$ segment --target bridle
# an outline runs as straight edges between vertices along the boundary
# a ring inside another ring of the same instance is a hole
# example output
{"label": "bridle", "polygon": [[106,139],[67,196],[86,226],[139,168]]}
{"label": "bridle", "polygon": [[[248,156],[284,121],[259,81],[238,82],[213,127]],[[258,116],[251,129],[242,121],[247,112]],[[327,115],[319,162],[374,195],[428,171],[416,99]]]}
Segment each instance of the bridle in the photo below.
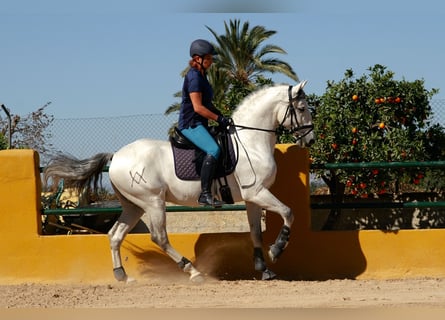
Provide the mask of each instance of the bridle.
{"label": "bridle", "polygon": [[[243,149],[251,168],[251,169],[256,181],[256,172],[254,168],[250,159],[249,153],[247,149],[242,142],[238,135],[238,131],[232,129],[238,128],[251,130],[255,130],[265,132],[270,132],[279,135],[282,127],[288,116],[290,113],[291,127],[290,132],[293,134],[298,131],[305,130],[304,134],[300,134],[294,138],[298,141],[302,139],[312,131],[313,131],[314,125],[301,125],[299,124],[295,108],[293,106],[293,102],[299,99],[302,94],[304,95],[304,92],[301,88],[298,92],[295,98],[292,97],[292,86],[289,86],[288,91],[288,96],[289,102],[284,116],[279,126],[275,129],[268,129],[239,125],[232,123],[230,126],[230,132],[235,135],[237,139],[235,139],[237,148],[238,151],[238,142],[240,143]],[[297,108],[299,112],[303,112],[304,109]]]}
{"label": "bridle", "polygon": [[[298,92],[295,98],[292,97],[292,86],[288,86],[288,96],[289,102],[287,107],[286,112],[280,124],[277,129],[266,129],[233,124],[233,126],[237,128],[244,129],[254,130],[266,132],[271,132],[277,135],[281,133],[280,127],[282,127],[288,116],[290,113],[291,127],[290,131],[292,135],[293,134],[300,131],[305,130],[304,134],[296,136],[296,139],[299,140],[309,134],[314,128],[313,124],[307,125],[301,125],[299,124],[295,108],[293,106],[293,102],[299,98],[303,94],[304,96],[304,92],[301,88]],[[303,112],[304,110],[298,108],[299,112]]]}

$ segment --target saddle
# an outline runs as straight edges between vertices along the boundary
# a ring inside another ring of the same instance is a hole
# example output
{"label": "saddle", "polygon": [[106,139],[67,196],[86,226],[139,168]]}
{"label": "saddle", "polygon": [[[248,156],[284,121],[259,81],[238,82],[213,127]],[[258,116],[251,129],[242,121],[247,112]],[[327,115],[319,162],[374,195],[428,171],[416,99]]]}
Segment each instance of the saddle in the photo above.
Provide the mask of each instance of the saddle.
{"label": "saddle", "polygon": [[[169,139],[171,143],[174,159],[175,172],[177,177],[182,180],[192,181],[195,180],[200,180],[200,173],[205,153],[184,136],[177,127],[175,127]],[[222,197],[226,193],[230,193],[230,190],[228,189],[226,176],[231,174],[235,168],[237,160],[232,141],[229,136],[227,131],[222,131],[210,130],[210,132],[220,147],[221,151],[221,155],[218,159],[217,167],[214,178],[217,179],[220,185],[220,190]],[[230,201],[231,195],[225,199],[225,203],[233,203],[233,200]],[[221,182],[220,178],[223,178],[225,183]]]}

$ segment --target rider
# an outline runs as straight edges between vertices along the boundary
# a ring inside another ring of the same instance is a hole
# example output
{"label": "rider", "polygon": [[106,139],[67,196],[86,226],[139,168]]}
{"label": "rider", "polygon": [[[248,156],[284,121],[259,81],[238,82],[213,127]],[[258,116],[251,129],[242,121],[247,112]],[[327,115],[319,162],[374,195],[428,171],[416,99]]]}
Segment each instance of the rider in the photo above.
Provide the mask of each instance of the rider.
{"label": "rider", "polygon": [[230,125],[230,119],[224,117],[218,109],[212,104],[213,94],[213,90],[206,76],[206,72],[213,63],[213,56],[217,54],[212,44],[203,39],[199,39],[192,42],[190,48],[190,55],[192,59],[189,62],[190,68],[184,79],[182,91],[182,99],[180,111],[178,127],[182,134],[192,142],[206,154],[204,158],[200,176],[201,178],[201,187],[202,191],[197,202],[201,205],[208,205],[216,207],[222,206],[225,203],[213,197],[211,188],[216,168],[218,158],[221,151],[215,140],[209,132],[209,120],[217,121],[219,125],[225,128]]}

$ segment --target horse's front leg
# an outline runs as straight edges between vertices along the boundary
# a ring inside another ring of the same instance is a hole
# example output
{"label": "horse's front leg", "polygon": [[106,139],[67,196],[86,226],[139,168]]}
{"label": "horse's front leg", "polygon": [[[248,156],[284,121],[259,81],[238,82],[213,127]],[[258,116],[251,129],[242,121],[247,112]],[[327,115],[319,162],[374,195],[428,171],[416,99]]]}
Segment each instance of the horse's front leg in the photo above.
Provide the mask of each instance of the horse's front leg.
{"label": "horse's front leg", "polygon": [[277,275],[268,269],[264,259],[263,252],[262,228],[261,224],[262,212],[262,208],[255,204],[250,202],[246,202],[246,206],[248,221],[249,222],[250,234],[254,249],[253,256],[254,262],[254,266],[256,271],[262,272],[262,280],[270,280],[275,278]]}
{"label": "horse's front leg", "polygon": [[278,258],[282,253],[287,246],[289,241],[290,235],[290,229],[287,225],[283,225],[274,243],[270,246],[268,254],[272,262],[276,262]]}
{"label": "horse's front leg", "polygon": [[[269,257],[274,264],[287,246],[290,239],[291,226],[294,219],[294,217],[291,209],[283,204],[282,204],[281,208],[277,209],[270,209],[264,208],[267,210],[272,211],[279,212],[283,218],[284,222],[282,227],[274,243],[270,247],[268,253]],[[281,209],[281,211],[277,210]]]}
{"label": "horse's front leg", "polygon": [[290,238],[290,234],[291,226],[294,220],[294,217],[291,209],[278,200],[268,189],[263,188],[262,190],[258,192],[255,196],[248,200],[251,202],[254,202],[258,207],[269,211],[279,213],[283,220],[283,225],[274,243],[270,247],[268,254],[272,262],[276,262],[278,258],[282,253],[287,246]]}

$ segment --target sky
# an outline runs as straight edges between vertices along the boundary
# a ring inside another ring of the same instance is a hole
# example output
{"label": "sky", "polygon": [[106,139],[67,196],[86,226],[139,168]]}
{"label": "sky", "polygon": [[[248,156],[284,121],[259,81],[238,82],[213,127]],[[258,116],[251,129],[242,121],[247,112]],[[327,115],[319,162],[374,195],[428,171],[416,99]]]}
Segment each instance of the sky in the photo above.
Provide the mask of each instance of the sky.
{"label": "sky", "polygon": [[[51,101],[46,111],[57,119],[108,117],[144,114],[162,114],[172,104],[179,101],[172,95],[181,90],[182,80],[180,73],[188,64],[190,43],[197,38],[215,40],[207,27],[224,34],[224,23],[238,18],[242,23],[249,22],[250,26],[260,25],[277,33],[263,43],[278,45],[288,53],[276,57],[290,64],[301,80],[309,80],[304,91],[320,95],[325,92],[327,80],[342,80],[346,69],[352,69],[357,76],[363,75],[371,65],[380,64],[395,72],[396,78],[411,81],[424,78],[426,89],[438,88],[440,92],[432,99],[445,99],[445,43],[443,33],[445,29],[445,2],[437,0],[412,1],[304,0],[230,0],[218,1],[188,0],[151,1],[135,0],[120,1],[112,0],[0,0],[0,102],[6,106],[12,114],[26,115]],[[294,81],[282,75],[268,74],[275,82],[294,83]]]}

